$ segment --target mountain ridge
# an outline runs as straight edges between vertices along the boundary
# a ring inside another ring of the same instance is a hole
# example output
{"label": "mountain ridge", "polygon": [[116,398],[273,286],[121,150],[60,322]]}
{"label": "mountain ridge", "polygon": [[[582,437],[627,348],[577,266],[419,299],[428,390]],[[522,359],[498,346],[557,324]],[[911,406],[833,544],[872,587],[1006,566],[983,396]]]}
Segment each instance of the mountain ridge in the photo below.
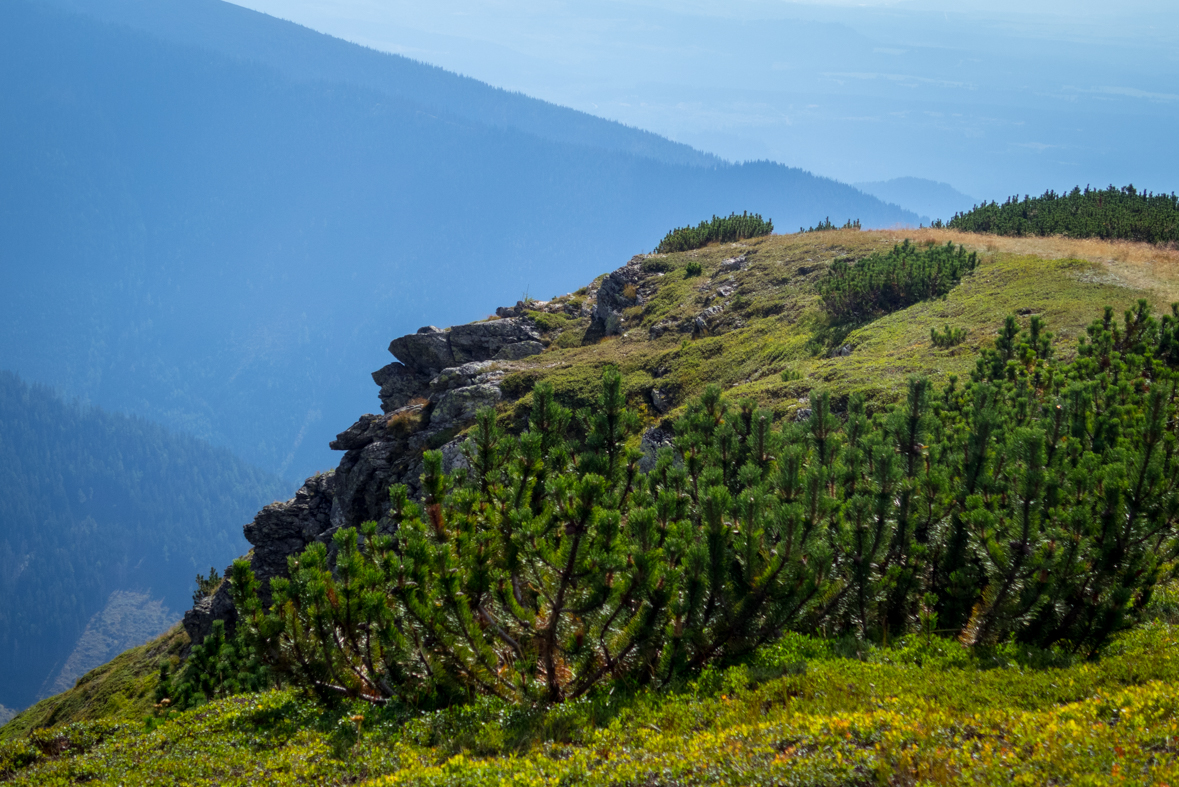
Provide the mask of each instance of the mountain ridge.
{"label": "mountain ridge", "polygon": [[[753,209],[786,225],[859,217],[868,227],[917,222],[917,217],[833,181],[771,163],[694,166],[537,137],[518,128],[481,123],[349,83],[296,79],[273,67],[47,6],[13,0],[0,8],[0,72],[16,76],[0,99],[0,231],[19,301],[0,320],[0,364],[109,409],[137,412],[232,449],[246,460],[295,481],[329,464],[327,423],[352,416],[365,397],[348,370],[377,361],[390,331],[405,332],[427,320],[459,324],[481,315],[484,301],[512,302],[525,291],[548,296],[593,275],[601,262],[651,248],[666,229],[710,214]],[[62,306],[56,313],[30,307],[49,300]],[[257,25],[289,25],[255,14]],[[292,50],[291,55],[313,60],[314,50]],[[327,39],[303,32],[316,47]],[[305,299],[314,281],[314,307]]]}

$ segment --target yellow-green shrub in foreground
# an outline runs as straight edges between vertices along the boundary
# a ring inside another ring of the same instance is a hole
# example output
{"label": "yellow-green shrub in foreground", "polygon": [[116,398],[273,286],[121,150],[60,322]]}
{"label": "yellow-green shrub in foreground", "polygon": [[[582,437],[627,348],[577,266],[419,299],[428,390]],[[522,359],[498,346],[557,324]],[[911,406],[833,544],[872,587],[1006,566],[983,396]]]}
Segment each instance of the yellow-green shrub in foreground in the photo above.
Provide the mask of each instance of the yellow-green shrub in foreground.
{"label": "yellow-green shrub in foreground", "polygon": [[[0,770],[13,784],[202,784],[557,785],[798,784],[803,785],[940,784],[1179,784],[1179,628],[1155,624],[1122,637],[1100,661],[1034,670],[1012,649],[996,651],[986,658],[1004,665],[986,669],[952,642],[910,640],[901,647],[864,653],[866,661],[823,655],[824,642],[798,637],[766,652],[756,664],[706,675],[681,694],[646,693],[615,704],[610,719],[595,727],[590,701],[529,713],[487,701],[461,709],[416,715],[361,706],[328,710],[293,693],[278,691],[223,700],[171,718],[150,732],[126,726],[86,732],[84,727],[40,731],[34,741],[17,741],[0,747]],[[755,678],[776,667],[781,676],[758,684]],[[521,719],[535,735],[520,735]]]}

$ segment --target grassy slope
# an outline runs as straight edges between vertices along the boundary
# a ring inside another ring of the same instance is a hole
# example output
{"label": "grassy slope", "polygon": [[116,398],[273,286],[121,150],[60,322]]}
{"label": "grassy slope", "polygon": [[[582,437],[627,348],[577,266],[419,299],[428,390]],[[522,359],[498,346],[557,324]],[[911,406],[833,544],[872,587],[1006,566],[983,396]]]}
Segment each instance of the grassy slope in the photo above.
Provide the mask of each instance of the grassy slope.
{"label": "grassy slope", "polygon": [[279,691],[233,698],[181,714],[146,733],[140,725],[97,724],[61,728],[0,746],[0,769],[14,785],[57,785],[84,781],[98,785],[192,784],[557,785],[804,784],[815,785],[919,784],[1173,784],[1179,776],[1179,628],[1160,622],[1119,638],[1100,661],[1038,668],[1010,646],[979,660],[951,642],[913,638],[889,649],[871,650],[862,660],[840,655],[822,641],[793,635],[763,654],[760,664],[708,675],[683,691],[577,703],[544,712],[516,711],[493,703],[414,717],[367,707],[325,709],[294,693]]}
{"label": "grassy slope", "polygon": [[[668,768],[669,782],[741,781],[742,761],[764,772],[794,774],[800,783],[872,782],[872,774],[905,773],[938,782],[980,767],[971,753],[984,752],[985,780],[1008,781],[1017,760],[1030,782],[1043,783],[1049,771],[1114,774],[1114,745],[1127,751],[1124,768],[1150,768],[1163,761],[1173,768],[1179,691],[1153,681],[1179,679],[1175,629],[1130,636],[1128,651],[1097,666],[1074,666],[1063,672],[1004,670],[982,681],[969,663],[933,678],[918,668],[821,659],[805,678],[785,678],[724,698],[637,699],[608,729],[587,733],[585,719],[544,721],[552,741],[581,742],[572,748],[536,743],[521,759],[478,761],[471,753],[500,754],[511,736],[500,713],[470,734],[434,734],[430,724],[465,724],[474,716],[451,715],[403,726],[386,721],[381,733],[341,762],[328,756],[341,739],[334,714],[284,693],[231,701],[184,715],[148,736],[137,732],[150,711],[158,664],[184,648],[184,634],[176,630],[86,675],[74,689],[31,707],[0,730],[0,739],[17,740],[0,753],[0,773],[17,746],[34,758],[111,731],[106,726],[37,732],[39,743],[22,737],[36,728],[101,719],[130,722],[92,754],[46,762],[23,777],[28,784],[95,775],[118,782],[145,783],[154,772],[169,782],[180,773],[223,783],[302,777],[317,781],[386,774],[390,783],[472,783],[513,773],[525,783],[575,772],[605,781],[644,781]],[[655,259],[669,270],[644,282],[646,302],[628,312],[625,336],[585,343],[588,319],[542,315],[551,346],[545,353],[515,365],[507,383],[521,391],[545,378],[571,403],[589,402],[603,364],[619,365],[634,404],[646,408],[651,387],[664,388],[679,404],[713,381],[787,416],[819,384],[840,393],[861,389],[882,403],[895,398],[912,372],[944,377],[970,372],[976,348],[989,344],[1007,313],[1042,314],[1068,354],[1077,337],[1107,304],[1120,311],[1144,296],[1160,309],[1179,298],[1179,253],[1138,244],[981,236],[920,229],[903,233],[842,231],[766,238]],[[829,341],[854,348],[846,357],[816,351],[812,339],[825,328],[812,287],[832,259],[886,248],[906,237],[922,242],[958,241],[983,254],[979,269],[943,300],[918,304]],[[651,339],[649,328],[693,318],[722,284],[736,287],[709,335],[695,337],[673,330]],[[930,347],[929,330],[947,323],[969,331],[965,344],[947,351]],[[717,276],[719,264],[738,253],[749,255],[745,270]],[[1158,720],[1114,726],[1122,706]],[[505,406],[505,417],[526,413],[530,396]],[[703,276],[684,278],[688,261],[702,263]],[[1034,744],[1042,730],[1054,730],[1041,747]],[[783,383],[785,368],[799,377]]]}
{"label": "grassy slope", "polygon": [[153,694],[158,681],[158,671],[163,659],[178,661],[179,655],[188,645],[188,637],[181,627],[176,627],[149,643],[126,651],[107,663],[83,675],[73,688],[37,703],[18,714],[0,729],[0,740],[8,740],[23,736],[35,729],[57,725],[101,719],[138,723],[151,714],[155,700]]}
{"label": "grassy slope", "polygon": [[[1142,244],[993,237],[948,231],[916,230],[908,231],[835,231],[763,238],[649,259],[671,270],[647,281],[656,291],[626,315],[625,335],[582,345],[589,318],[564,321],[549,316],[551,348],[522,366],[513,382],[523,390],[540,378],[550,380],[569,403],[589,403],[601,366],[610,362],[621,367],[633,405],[645,404],[652,386],[671,391],[677,404],[687,400],[711,382],[722,384],[733,398],[752,397],[784,417],[802,404],[797,400],[818,385],[843,394],[857,389],[884,403],[897,398],[909,374],[920,373],[943,379],[950,374],[966,375],[973,367],[976,348],[989,346],[1007,314],[1041,314],[1059,340],[1059,351],[1070,355],[1078,337],[1107,304],[1120,312],[1144,296],[1162,311],[1179,298],[1179,253]],[[825,327],[813,288],[831,261],[840,256],[862,257],[907,238],[920,242],[957,242],[981,253],[981,266],[943,300],[924,302],[864,325],[819,353],[809,341]],[[650,338],[651,326],[680,323],[719,301],[727,305],[710,335],[696,338],[673,329],[658,338]],[[969,331],[964,344],[944,350],[931,347],[930,330],[947,324]],[[748,255],[746,269],[732,274],[718,274],[720,263],[738,254]],[[702,264],[703,276],[685,279],[684,269],[690,260]],[[723,284],[737,287],[731,297],[707,301]],[[849,356],[831,357],[830,348],[846,344],[853,348]],[[791,368],[800,379],[783,383],[780,372]],[[514,406],[519,415],[527,411],[527,396]]]}

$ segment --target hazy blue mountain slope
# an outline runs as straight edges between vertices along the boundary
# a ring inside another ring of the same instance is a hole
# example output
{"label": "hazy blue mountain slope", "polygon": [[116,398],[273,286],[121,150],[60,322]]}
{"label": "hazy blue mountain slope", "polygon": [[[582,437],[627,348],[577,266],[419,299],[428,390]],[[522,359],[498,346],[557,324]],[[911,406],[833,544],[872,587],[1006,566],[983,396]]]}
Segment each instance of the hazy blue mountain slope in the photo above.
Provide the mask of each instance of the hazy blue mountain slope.
{"label": "hazy blue mountain slope", "polygon": [[963,193],[948,184],[916,177],[901,177],[883,181],[858,183],[852,184],[865,193],[912,211],[926,218],[947,221],[957,213],[968,211],[980,201]]}
{"label": "hazy blue mountain slope", "polygon": [[421,62],[359,46],[317,32],[310,29],[219,0],[45,0],[58,7],[146,32],[168,41],[207,48],[227,56],[246,59],[275,68],[287,76],[302,80],[343,82],[375,90],[401,100],[409,100],[468,120],[521,130],[546,139],[635,154],[672,163],[714,166],[722,162],[715,157],[652,133],[499,88]]}
{"label": "hazy blue mountain slope", "polygon": [[[372,391],[354,372],[388,363],[387,341],[424,323],[469,321],[529,293],[541,298],[571,289],[636,252],[650,250],[669,228],[733,210],[757,210],[785,228],[858,216],[867,227],[917,221],[917,217],[830,180],[775,164],[705,167],[678,165],[589,146],[560,143],[501,126],[479,124],[354,84],[291,78],[275,68],[20,0],[8,0],[0,12],[0,256],[13,298],[0,317],[0,365],[108,408],[129,410],[202,436],[289,480],[335,464],[325,444],[372,401]],[[291,56],[312,60],[318,50],[304,47]]]}
{"label": "hazy blue mountain slope", "polygon": [[30,703],[49,678],[59,675],[91,618],[120,590],[149,595],[174,611],[190,607],[196,572],[223,565],[247,548],[240,529],[261,506],[289,494],[289,488],[274,477],[245,464],[226,451],[142,420],[64,402],[45,387],[27,385],[9,371],[0,373],[0,528],[0,703],[18,709]]}

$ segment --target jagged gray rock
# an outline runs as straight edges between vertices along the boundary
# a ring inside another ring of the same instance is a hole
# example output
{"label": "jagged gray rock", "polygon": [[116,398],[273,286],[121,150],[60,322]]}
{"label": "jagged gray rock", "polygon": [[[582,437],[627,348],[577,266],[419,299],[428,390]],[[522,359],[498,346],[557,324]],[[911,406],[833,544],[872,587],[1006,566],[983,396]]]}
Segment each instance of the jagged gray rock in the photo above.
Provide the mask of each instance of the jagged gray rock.
{"label": "jagged gray rock", "polygon": [[[245,537],[254,547],[250,559],[251,567],[260,585],[260,597],[265,607],[271,602],[269,583],[273,577],[287,576],[287,558],[302,551],[332,528],[332,512],[335,490],[335,472],[329,472],[308,479],[292,500],[267,505],[243,530]],[[212,629],[213,620],[221,619],[231,628],[237,616],[229,591],[229,583],[224,581],[215,593],[199,602],[185,614],[183,624],[193,645],[199,644]]]}
{"label": "jagged gray rock", "polygon": [[333,450],[352,450],[361,449],[384,436],[387,431],[388,416],[367,414],[361,416],[357,422],[340,434],[328,446]]}
{"label": "jagged gray rock", "polygon": [[444,330],[423,333],[419,332],[394,339],[389,346],[389,351],[415,374],[432,376],[443,369],[456,365],[450,344],[449,334]]}
{"label": "jagged gray rock", "polygon": [[[591,324],[591,331],[609,335],[621,332],[622,311],[641,302],[641,298],[637,292],[644,276],[641,266],[644,257],[640,255],[633,258],[624,266],[607,275],[603,280],[597,292],[597,300],[592,313]],[[635,297],[631,298],[626,297],[625,291],[628,285],[635,288]]]}
{"label": "jagged gray rock", "polygon": [[[336,470],[308,479],[292,500],[267,506],[243,530],[254,548],[249,560],[260,586],[263,605],[270,605],[270,579],[287,575],[288,558],[318,541],[329,544],[332,536],[340,527],[356,527],[373,520],[384,533],[395,527],[389,516],[389,486],[404,483],[414,497],[420,493],[421,455],[445,430],[466,425],[480,408],[497,404],[504,396],[498,383],[505,373],[498,365],[533,355],[545,349],[535,325],[528,318],[514,317],[439,330],[432,325],[393,340],[388,348],[397,360],[371,374],[379,388],[383,414],[365,414],[332,441],[332,449],[346,451]],[[226,583],[220,589],[185,613],[184,625],[193,643],[202,642],[218,618],[232,625],[237,616]],[[466,438],[453,439],[442,446],[444,468],[449,472],[468,465],[461,448]],[[433,403],[427,428],[414,430],[413,420],[400,417],[422,411],[427,400]]]}
{"label": "jagged gray rock", "polygon": [[390,413],[405,406],[414,398],[419,396],[428,383],[429,377],[413,371],[400,362],[394,362],[372,373],[373,379],[381,388],[379,395],[383,412]]}
{"label": "jagged gray rock", "polygon": [[460,437],[447,443],[440,448],[443,458],[442,467],[444,472],[451,473],[459,469],[469,469],[470,465],[466,456],[463,452],[463,445],[468,442],[468,438],[464,437]]}
{"label": "jagged gray rock", "polygon": [[243,530],[245,537],[254,547],[250,564],[258,581],[268,583],[274,576],[285,576],[287,571],[287,557],[301,551],[331,527],[331,511],[336,489],[336,479],[334,470],[308,479],[291,500],[267,505]]}
{"label": "jagged gray rock", "polygon": [[726,273],[741,270],[745,267],[747,259],[745,255],[739,255],[739,256],[727,259],[722,262],[719,268],[719,273]]}
{"label": "jagged gray rock", "polygon": [[651,402],[655,410],[661,414],[668,412],[672,406],[672,402],[670,394],[665,390],[661,388],[653,388],[650,393]]}
{"label": "jagged gray rock", "polygon": [[494,357],[495,360],[510,361],[520,360],[524,358],[539,354],[544,351],[544,345],[538,341],[524,341],[508,345],[500,349]]}
{"label": "jagged gray rock", "polygon": [[[184,614],[182,624],[193,645],[199,644],[212,632],[213,622],[218,619],[224,621],[228,630],[232,630],[237,619],[237,613],[230,594],[230,583],[224,580],[213,594],[202,599]],[[225,573],[229,574],[228,566]]]}
{"label": "jagged gray rock", "polygon": [[672,447],[674,435],[669,431],[658,427],[647,430],[642,436],[640,447],[644,455],[639,461],[638,467],[641,472],[648,473],[655,468],[658,450],[664,447]]}
{"label": "jagged gray rock", "polygon": [[487,382],[493,375],[487,373],[496,365],[491,361],[478,361],[444,369],[429,382],[429,394],[431,399],[436,401],[447,391],[457,388],[469,386],[479,382]]}
{"label": "jagged gray rock", "polygon": [[455,363],[450,365],[458,365],[474,361],[491,360],[506,347],[523,342],[537,342],[541,336],[529,320],[521,318],[508,318],[485,322],[456,326],[449,331],[450,345]]}
{"label": "jagged gray rock", "polygon": [[490,384],[478,384],[447,391],[439,400],[430,416],[430,425],[432,429],[444,429],[473,419],[478,410],[497,404],[502,398],[502,391],[498,385]]}
{"label": "jagged gray rock", "polygon": [[507,318],[457,326],[445,331],[439,331],[430,326],[422,328],[418,333],[400,337],[390,342],[389,351],[413,373],[433,377],[444,369],[460,366],[469,362],[490,360],[507,347],[527,342],[538,342],[540,335],[532,323],[524,318]]}

